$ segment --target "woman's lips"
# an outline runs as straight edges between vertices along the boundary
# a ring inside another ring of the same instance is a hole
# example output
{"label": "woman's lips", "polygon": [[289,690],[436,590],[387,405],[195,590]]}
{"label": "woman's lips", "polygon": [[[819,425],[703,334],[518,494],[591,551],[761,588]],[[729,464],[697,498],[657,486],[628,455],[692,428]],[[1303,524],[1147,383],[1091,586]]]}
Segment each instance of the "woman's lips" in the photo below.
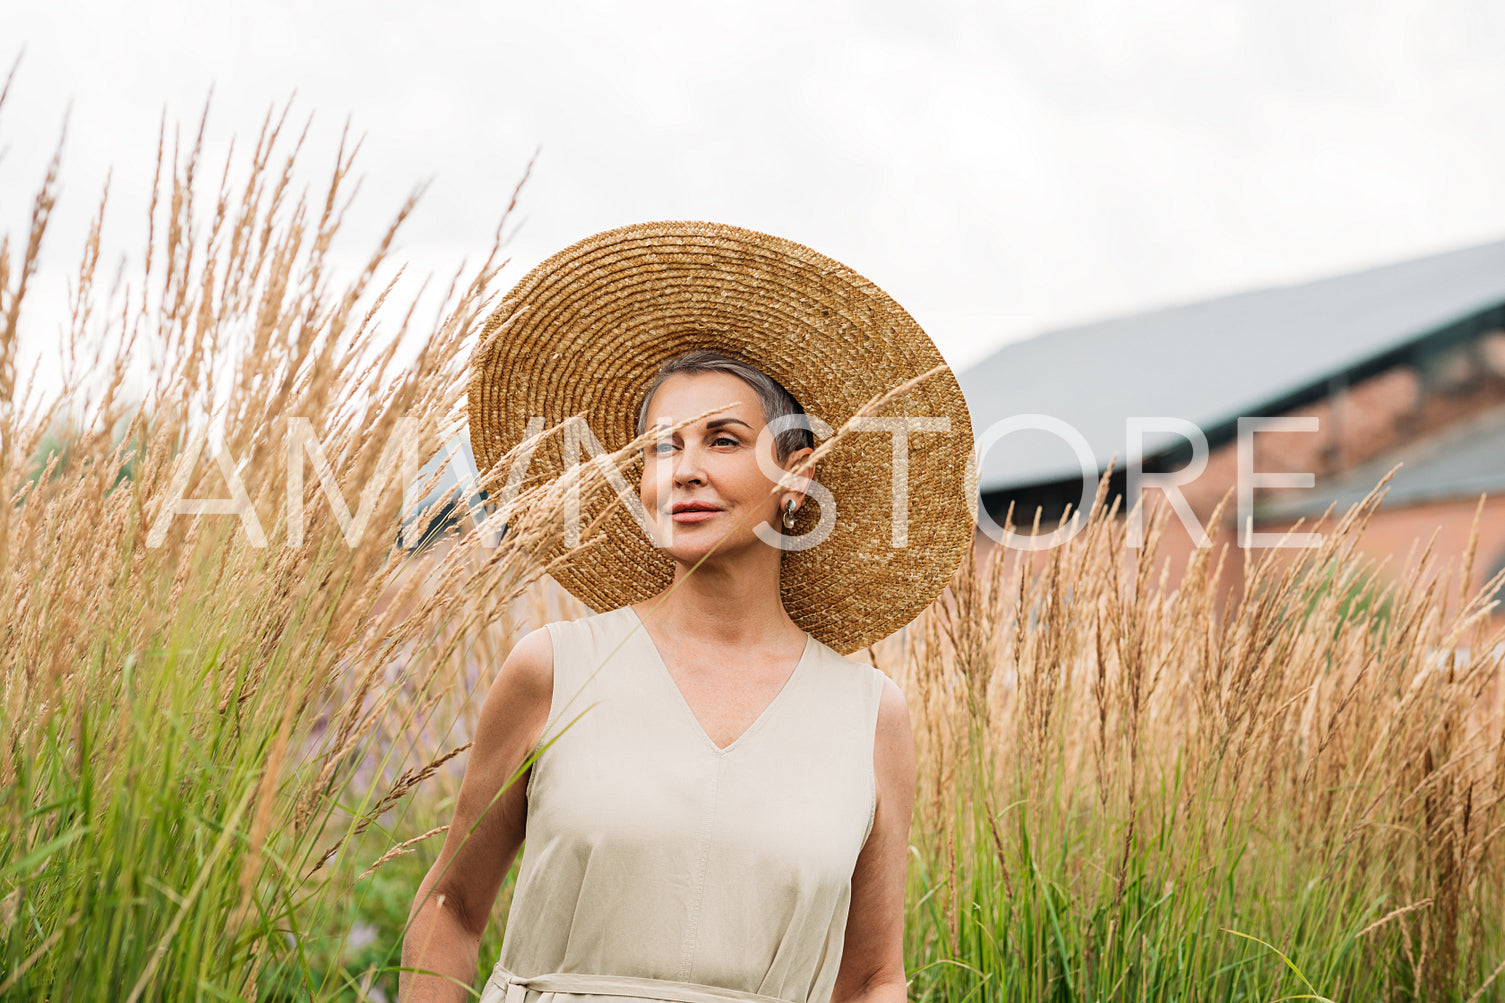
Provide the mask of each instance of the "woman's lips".
{"label": "woman's lips", "polygon": [[673,513],[672,518],[675,523],[696,523],[705,521],[714,516],[720,514],[720,510],[708,509],[692,509]]}

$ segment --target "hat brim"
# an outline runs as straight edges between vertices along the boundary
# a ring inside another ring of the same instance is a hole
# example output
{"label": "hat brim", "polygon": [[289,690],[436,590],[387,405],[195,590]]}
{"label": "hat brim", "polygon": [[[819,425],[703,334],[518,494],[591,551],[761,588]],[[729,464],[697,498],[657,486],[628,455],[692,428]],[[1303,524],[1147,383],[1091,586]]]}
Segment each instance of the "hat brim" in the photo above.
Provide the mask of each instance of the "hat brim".
{"label": "hat brim", "polygon": [[[880,288],[842,264],[792,241],[727,225],[702,222],[657,222],[618,228],[580,241],[536,266],[508,295],[483,328],[468,403],[472,448],[483,471],[523,439],[530,418],[542,416],[550,428],[580,412],[605,450],[615,451],[633,439],[642,394],[664,360],[694,349],[712,349],[756,366],[784,386],[808,412],[838,429],[865,402],[945,362],[918,324]],[[949,430],[916,432],[908,437],[907,513],[895,518],[894,435],[867,431],[845,436],[819,464],[815,479],[833,494],[836,524],[822,543],[782,555],[781,592],[785,608],[800,627],[842,655],[860,650],[909,623],[944,590],[973,533],[972,503],[965,476],[973,435],[964,396],[948,368],[891,400],[878,411],[879,416],[949,418]],[[564,588],[597,613],[645,600],[672,583],[674,561],[647,538],[623,506],[604,522],[605,539],[577,559],[566,557],[551,573]],[[553,477],[563,471],[561,444],[553,436],[534,453],[532,471]],[[799,509],[791,535],[807,534],[817,522],[816,503]],[[625,476],[635,487],[643,463],[639,458]]]}

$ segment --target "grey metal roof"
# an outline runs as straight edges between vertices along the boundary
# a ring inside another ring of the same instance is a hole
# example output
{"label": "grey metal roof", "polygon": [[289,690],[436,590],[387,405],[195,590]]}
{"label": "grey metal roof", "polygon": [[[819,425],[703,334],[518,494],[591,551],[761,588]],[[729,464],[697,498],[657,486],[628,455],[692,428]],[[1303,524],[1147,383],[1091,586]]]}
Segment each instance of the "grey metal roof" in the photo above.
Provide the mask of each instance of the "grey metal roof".
{"label": "grey metal roof", "polygon": [[1310,519],[1321,515],[1332,502],[1336,519],[1352,505],[1362,500],[1397,462],[1402,465],[1385,488],[1383,508],[1434,501],[1477,498],[1481,494],[1505,494],[1505,408],[1499,408],[1429,438],[1389,452],[1354,470],[1328,478],[1319,477],[1313,489],[1295,491],[1264,501],[1256,498],[1253,515],[1257,519]]}
{"label": "grey metal roof", "polygon": [[[1505,244],[1503,240],[1309,282],[1262,289],[1059,330],[1009,344],[958,375],[979,437],[993,423],[1021,413],[1044,413],[1066,421],[1086,439],[1101,471],[1116,452],[1120,471],[1127,460],[1125,419],[1130,416],[1174,416],[1192,421],[1205,431],[1243,416],[1261,416],[1263,407],[1448,325],[1505,302]],[[1079,477],[1077,457],[1065,442],[1041,431],[1012,433],[987,454],[979,474],[984,492]],[[1182,443],[1177,435],[1146,434],[1144,456]]]}

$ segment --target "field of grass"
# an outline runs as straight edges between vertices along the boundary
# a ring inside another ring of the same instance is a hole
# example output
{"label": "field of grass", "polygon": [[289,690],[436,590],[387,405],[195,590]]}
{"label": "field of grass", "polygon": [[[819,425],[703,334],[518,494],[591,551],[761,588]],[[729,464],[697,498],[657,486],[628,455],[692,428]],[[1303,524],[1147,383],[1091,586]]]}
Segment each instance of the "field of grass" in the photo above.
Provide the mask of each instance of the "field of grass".
{"label": "field of grass", "polygon": [[[336,269],[329,258],[350,191],[348,147],[316,199],[295,195],[296,130],[277,114],[229,165],[203,163],[198,142],[165,143],[151,219],[119,222],[147,252],[129,279],[101,289],[99,227],[83,248],[65,346],[77,418],[29,399],[15,351],[61,168],[41,185],[30,224],[0,245],[0,490],[0,630],[5,638],[0,734],[0,999],[392,1000],[408,909],[441,841],[488,676],[523,630],[583,610],[550,584],[539,558],[560,547],[563,482],[527,483],[483,525],[416,558],[394,544],[400,504],[392,437],[406,429],[426,459],[462,427],[470,338],[507,283],[500,249],[454,277],[433,322],[402,306],[418,286],[388,259],[409,203],[361,269]],[[1422,572],[1388,588],[1354,551],[1374,498],[1329,528],[1323,549],[1252,555],[1242,602],[1222,613],[1212,590],[1221,551],[1199,550],[1174,588],[1155,559],[1160,515],[1138,554],[1126,549],[1121,515],[1101,497],[1076,538],[1042,554],[968,560],[939,604],[866,655],[907,691],[921,755],[909,898],[910,997],[917,1000],[1505,1000],[1505,639],[1485,616],[1501,584],[1462,594],[1473,555],[1427,555]],[[294,417],[306,417],[353,516],[288,471]],[[172,498],[226,498],[227,473],[194,438],[208,428],[256,514],[170,515]],[[509,892],[503,888],[475,982],[496,958]],[[145,406],[125,396],[128,370],[153,360]],[[609,490],[598,468],[572,474],[589,499]],[[396,334],[427,346],[410,367],[388,346]],[[1461,556],[1465,574],[1453,580],[1425,570]],[[301,529],[287,498],[306,501]]]}
{"label": "field of grass", "polygon": [[1137,562],[1123,560],[1123,525],[1104,518],[1030,568],[963,570],[946,609],[929,613],[900,675],[918,699],[925,761],[912,898],[919,903],[910,934],[920,996],[1105,1000],[1332,998],[1339,1000],[1500,998],[1497,977],[1505,960],[1505,873],[1499,841],[1505,785],[1500,634],[1485,635],[1480,597],[1460,597],[1446,618],[1437,584],[1382,587],[1352,552],[1373,499],[1297,560],[1256,559],[1243,602],[1222,618],[1215,611],[1211,550],[1197,551],[1179,588],[1168,592],[1152,577],[1155,535]]}

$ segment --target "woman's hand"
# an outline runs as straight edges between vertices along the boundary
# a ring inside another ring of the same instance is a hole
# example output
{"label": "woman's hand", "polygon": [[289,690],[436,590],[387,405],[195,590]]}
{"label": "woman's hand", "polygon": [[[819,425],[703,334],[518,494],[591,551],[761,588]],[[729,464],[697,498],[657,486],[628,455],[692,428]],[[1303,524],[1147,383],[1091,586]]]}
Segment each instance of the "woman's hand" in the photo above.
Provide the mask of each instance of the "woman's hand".
{"label": "woman's hand", "polygon": [[483,706],[452,819],[442,849],[418,890],[402,949],[402,967],[436,973],[428,976],[404,970],[399,977],[399,1000],[405,1003],[434,1003],[465,1000],[476,969],[480,941],[500,887],[524,837],[528,772],[506,786],[539,742],[550,709],[553,686],[553,651],[549,631],[541,627],[522,638],[508,655],[491,686]]}
{"label": "woman's hand", "polygon": [[885,679],[875,733],[874,766],[877,783],[877,806],[872,830],[857,860],[853,873],[849,915],[846,925],[843,952],[832,998],[836,1003],[903,1003],[907,986],[903,952],[904,912],[909,832],[915,793],[916,771],[914,746],[907,704],[900,688],[890,679]]}

